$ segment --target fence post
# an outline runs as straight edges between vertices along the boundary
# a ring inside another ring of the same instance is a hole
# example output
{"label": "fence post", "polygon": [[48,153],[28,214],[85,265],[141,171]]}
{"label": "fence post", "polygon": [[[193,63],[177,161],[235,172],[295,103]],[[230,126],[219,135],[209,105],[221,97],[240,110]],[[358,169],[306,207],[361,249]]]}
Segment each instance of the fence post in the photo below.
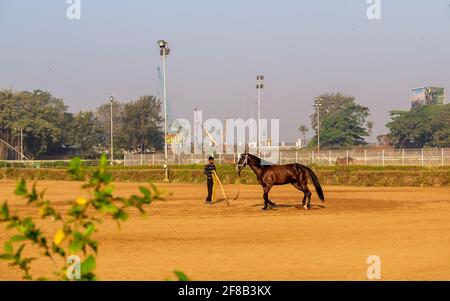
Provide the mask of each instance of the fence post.
{"label": "fence post", "polygon": [[152,157],[152,165],[155,165],[155,155],[153,152]]}
{"label": "fence post", "polygon": [[404,153],[405,155],[405,151],[406,150],[402,149],[402,163],[403,167],[405,164],[405,158]]}
{"label": "fence post", "polygon": [[333,165],[332,164],[332,158],[331,160],[332,153],[330,149],[329,151],[329,166]]}
{"label": "fence post", "polygon": [[383,148],[382,153],[382,166],[385,166],[385,151]]}
{"label": "fence post", "polygon": [[298,163],[298,153],[296,150],[295,155],[295,163]]}
{"label": "fence post", "polygon": [[367,165],[367,149],[365,149],[364,152],[364,161],[365,163],[363,164]]}
{"label": "fence post", "polygon": [[282,153],[280,150],[280,164],[283,164]]}
{"label": "fence post", "polygon": [[350,151],[346,150],[346,159],[347,167],[349,164],[349,152]]}
{"label": "fence post", "polygon": [[424,166],[424,150],[422,147],[421,154],[421,158],[422,164],[420,165]]}
{"label": "fence post", "polygon": [[444,166],[444,148],[442,148],[441,151],[441,166]]}

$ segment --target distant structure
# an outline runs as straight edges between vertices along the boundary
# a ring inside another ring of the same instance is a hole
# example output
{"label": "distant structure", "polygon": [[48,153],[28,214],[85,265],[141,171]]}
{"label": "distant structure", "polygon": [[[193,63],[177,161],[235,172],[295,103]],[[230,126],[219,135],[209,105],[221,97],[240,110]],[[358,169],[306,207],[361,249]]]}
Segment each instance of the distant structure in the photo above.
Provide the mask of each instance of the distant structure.
{"label": "distant structure", "polygon": [[411,108],[414,108],[423,105],[436,104],[440,105],[444,104],[445,100],[445,88],[439,87],[422,87],[416,88],[411,90],[410,94]]}

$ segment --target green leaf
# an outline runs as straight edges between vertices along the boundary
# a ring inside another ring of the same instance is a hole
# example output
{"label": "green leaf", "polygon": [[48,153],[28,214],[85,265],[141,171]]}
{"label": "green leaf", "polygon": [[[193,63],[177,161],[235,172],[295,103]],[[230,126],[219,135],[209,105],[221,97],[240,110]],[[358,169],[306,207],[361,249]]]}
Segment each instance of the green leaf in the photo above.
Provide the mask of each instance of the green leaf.
{"label": "green leaf", "polygon": [[102,154],[100,161],[100,165],[99,166],[103,168],[105,168],[108,164],[108,162],[107,158],[105,154]]}
{"label": "green leaf", "polygon": [[86,207],[75,204],[69,210],[69,215],[75,217],[73,218],[77,218],[80,217],[84,212]]}
{"label": "green leaf", "polygon": [[102,210],[105,212],[111,213],[112,214],[116,214],[119,210],[119,208],[113,204],[109,203],[110,204],[105,204],[102,206]]}
{"label": "green leaf", "polygon": [[9,241],[12,243],[16,242],[20,242],[28,239],[26,238],[28,237],[26,237],[22,235],[13,235],[15,236],[11,237]]}
{"label": "green leaf", "polygon": [[151,196],[150,190],[144,187],[139,187],[139,189],[144,196],[148,198]]}
{"label": "green leaf", "polygon": [[120,221],[126,221],[128,219],[128,215],[124,210],[120,209],[115,213],[113,214],[113,218]]}
{"label": "green leaf", "polygon": [[174,271],[174,273],[177,277],[179,282],[180,281],[191,281],[183,272],[179,271]]}
{"label": "green leaf", "polygon": [[84,241],[79,238],[75,238],[70,244],[69,248],[69,252],[72,254],[76,254],[81,251],[84,245]]}
{"label": "green leaf", "polygon": [[7,203],[8,202],[4,202],[1,208],[0,213],[0,222],[3,221],[8,221],[10,218],[9,209]]}
{"label": "green leaf", "polygon": [[78,157],[74,157],[70,162],[70,166],[68,170],[68,172],[72,177],[73,180],[84,180],[85,176],[84,169],[83,171],[81,159]]}
{"label": "green leaf", "polygon": [[11,242],[10,241],[6,241],[4,244],[4,251],[8,254],[12,254],[13,252],[13,246]]}
{"label": "green leaf", "polygon": [[14,256],[10,254],[0,254],[0,260],[10,260],[14,258]]}
{"label": "green leaf", "polygon": [[25,196],[27,194],[26,181],[23,179],[21,179],[17,185],[15,190],[15,194],[18,196]]}
{"label": "green leaf", "polygon": [[84,236],[88,237],[92,235],[92,234],[95,230],[95,225],[91,223],[87,225],[84,233]]}
{"label": "green leaf", "polygon": [[91,254],[86,260],[81,263],[81,274],[84,275],[90,274],[96,267],[96,261],[95,259]]}

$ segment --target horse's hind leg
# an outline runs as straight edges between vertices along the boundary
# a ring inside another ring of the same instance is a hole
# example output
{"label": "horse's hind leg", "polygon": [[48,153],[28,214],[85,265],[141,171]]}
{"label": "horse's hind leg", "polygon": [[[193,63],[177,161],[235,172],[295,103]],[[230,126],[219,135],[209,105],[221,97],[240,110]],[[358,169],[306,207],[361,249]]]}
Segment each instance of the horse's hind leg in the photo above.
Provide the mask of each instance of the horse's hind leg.
{"label": "horse's hind leg", "polygon": [[304,185],[303,189],[304,189],[303,191],[305,192],[305,196],[307,199],[307,203],[306,205],[303,203],[304,208],[308,210],[312,209],[311,208],[311,196],[312,194],[307,186],[308,185]]}
{"label": "horse's hind leg", "polygon": [[292,185],[300,191],[304,193],[304,195],[302,201],[302,205],[305,209],[306,208],[305,206],[306,204],[307,194],[300,185],[296,183],[292,183]]}

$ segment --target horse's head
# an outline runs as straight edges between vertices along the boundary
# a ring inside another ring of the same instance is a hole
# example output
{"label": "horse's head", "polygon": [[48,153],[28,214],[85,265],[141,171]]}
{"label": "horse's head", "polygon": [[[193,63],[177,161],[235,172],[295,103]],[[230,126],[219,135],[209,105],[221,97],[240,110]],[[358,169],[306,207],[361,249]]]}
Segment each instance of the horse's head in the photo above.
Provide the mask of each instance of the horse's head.
{"label": "horse's head", "polygon": [[237,164],[236,168],[236,172],[237,170],[239,176],[240,176],[241,170],[247,165],[248,161],[248,153],[243,153],[240,157]]}

